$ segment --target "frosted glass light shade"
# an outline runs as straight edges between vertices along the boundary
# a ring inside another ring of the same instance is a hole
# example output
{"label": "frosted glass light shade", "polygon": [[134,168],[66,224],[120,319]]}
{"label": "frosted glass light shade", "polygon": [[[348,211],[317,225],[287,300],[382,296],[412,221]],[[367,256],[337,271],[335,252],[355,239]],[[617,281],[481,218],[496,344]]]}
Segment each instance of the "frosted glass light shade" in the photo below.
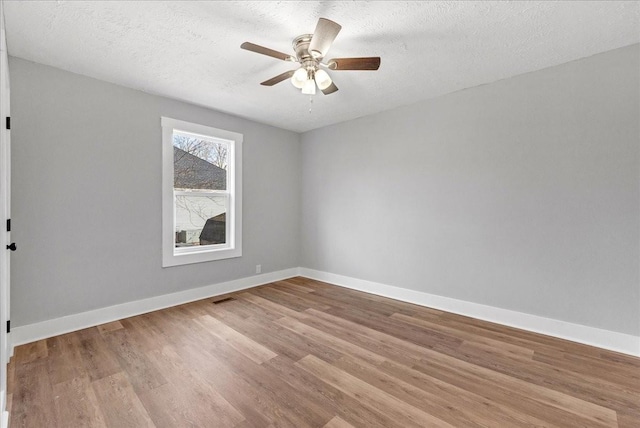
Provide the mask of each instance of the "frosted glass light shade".
{"label": "frosted glass light shade", "polygon": [[302,89],[304,85],[308,78],[308,74],[306,69],[302,68],[298,68],[300,69],[296,70],[291,78],[291,82],[293,86],[299,89]]}
{"label": "frosted glass light shade", "polygon": [[310,79],[305,82],[303,87],[302,90],[302,94],[309,95],[315,95],[316,91],[316,85],[314,79]]}
{"label": "frosted glass light shade", "polygon": [[315,81],[317,85],[320,90],[323,90],[329,87],[332,83],[332,81],[330,77],[327,72],[321,69],[315,72]]}

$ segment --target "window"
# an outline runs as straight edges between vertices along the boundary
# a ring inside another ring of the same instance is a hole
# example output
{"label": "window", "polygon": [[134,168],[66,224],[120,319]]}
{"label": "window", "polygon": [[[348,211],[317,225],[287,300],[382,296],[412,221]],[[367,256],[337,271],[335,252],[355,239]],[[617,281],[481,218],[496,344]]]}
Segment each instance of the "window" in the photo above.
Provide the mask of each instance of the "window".
{"label": "window", "polygon": [[242,134],[178,120],[162,117],[163,149],[163,267],[217,260],[241,256],[241,176]]}

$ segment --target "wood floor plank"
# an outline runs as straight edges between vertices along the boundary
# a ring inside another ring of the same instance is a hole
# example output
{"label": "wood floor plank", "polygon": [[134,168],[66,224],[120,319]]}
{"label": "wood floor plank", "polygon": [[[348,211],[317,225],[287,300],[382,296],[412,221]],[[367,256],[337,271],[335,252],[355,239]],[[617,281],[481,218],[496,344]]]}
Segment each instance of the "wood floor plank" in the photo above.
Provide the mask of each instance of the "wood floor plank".
{"label": "wood floor plank", "polygon": [[336,416],[330,420],[327,424],[325,424],[323,428],[354,428],[352,425],[342,419],[338,416]]}
{"label": "wood floor plank", "polygon": [[[505,412],[502,407],[485,400],[470,400],[463,396],[450,394],[448,390],[442,387],[438,388],[419,388],[399,377],[391,375],[377,367],[372,366],[349,356],[344,356],[332,365],[394,396],[411,405],[455,426],[480,427],[493,425],[515,427],[539,424],[543,421],[532,418],[525,421],[521,414],[514,418],[512,412]],[[450,405],[453,400],[464,401],[464,405],[454,407]]]}
{"label": "wood floor plank", "polygon": [[222,316],[221,320],[232,328],[279,355],[287,357],[295,361],[311,353],[329,361],[339,358],[342,354],[328,346],[322,343],[305,338],[288,329],[273,322],[274,320],[268,316],[263,318],[261,311],[248,319],[244,319],[233,314],[233,310],[218,309],[213,316]]}
{"label": "wood floor plank", "polygon": [[239,298],[243,299],[263,308],[275,314],[279,315],[278,318],[286,316],[296,319],[301,316],[305,316],[300,312],[302,311],[297,311],[290,308],[249,292],[245,292],[238,295],[238,299]]}
{"label": "wood floor plank", "polygon": [[98,428],[107,426],[95,393],[90,384],[88,378],[81,377],[58,383],[53,386],[53,391],[55,399],[55,404],[57,420],[62,421],[70,427],[94,427]]}
{"label": "wood floor plank", "polygon": [[284,299],[282,294],[279,294],[272,289],[268,287],[259,287],[251,291],[251,294],[258,296],[271,301],[279,305],[287,307],[292,310],[298,312],[302,312],[310,307],[309,305],[297,302],[296,300],[286,298],[286,294]]}
{"label": "wood floor plank", "polygon": [[292,361],[286,358],[277,357],[264,364],[297,392],[306,394],[312,401],[320,404],[329,411],[333,412],[351,424],[358,427],[385,428],[393,425],[394,421],[386,415],[372,412],[355,398],[345,394],[337,388],[327,384],[298,366]]}
{"label": "wood floor plank", "polygon": [[452,314],[442,315],[435,317],[429,314],[418,313],[410,316],[414,318],[432,322],[447,328],[452,328],[455,330],[464,331],[472,334],[480,339],[485,338],[493,339],[508,344],[512,344],[527,349],[537,350],[542,349],[553,349],[546,345],[528,338],[524,338],[511,336],[503,331],[496,331],[482,327],[489,323],[479,320],[475,320],[465,317],[451,317]]}
{"label": "wood floor plank", "polygon": [[451,427],[453,426],[433,416],[426,413],[399,399],[309,354],[295,364],[308,371],[320,379],[337,388],[349,395],[356,398],[373,411],[386,413],[392,416],[400,426],[409,427],[423,427],[427,426],[440,427]]}
{"label": "wood floor plank", "polygon": [[207,352],[207,356],[223,363],[236,379],[243,379],[261,397],[261,401],[268,406],[268,410],[281,416],[274,418],[271,414],[272,423],[278,426],[283,415],[296,426],[300,427],[307,426],[318,426],[327,421],[331,416],[327,410],[316,405],[312,400],[308,399],[305,391],[297,392],[291,389],[286,382],[269,369],[267,365],[270,360],[258,365],[240,352],[230,346],[223,340],[217,338],[203,345],[203,351]]}
{"label": "wood floor plank", "polygon": [[91,334],[94,332],[90,329],[75,332],[79,343],[78,353],[80,354],[81,360],[84,368],[91,381],[98,380],[116,373],[119,373],[122,369],[114,353],[107,345],[102,337],[98,334]]}
{"label": "wood floor plank", "polygon": [[338,287],[334,285],[307,279],[305,284],[310,283],[317,289],[314,295],[323,294],[339,301],[345,296],[349,298],[348,302],[353,305],[355,303],[357,307],[365,306],[370,309],[384,314],[388,316],[394,313],[401,313],[405,315],[413,316],[419,314],[423,316],[438,317],[447,313],[439,310],[396,300],[368,293],[346,288]]}
{"label": "wood floor plank", "polygon": [[120,367],[126,372],[132,385],[137,392],[145,390],[151,390],[167,383],[166,379],[157,367],[155,367],[147,357],[143,349],[141,349],[129,331],[125,329],[121,329],[112,332],[104,338],[109,345],[119,362]]}
{"label": "wood floor plank", "polygon": [[175,318],[164,316],[164,311],[157,311],[123,321],[123,324],[129,320],[134,326],[127,325],[127,328],[133,331],[140,343],[146,350],[159,349],[167,345],[177,346],[190,343],[193,339],[189,333],[188,326],[193,322],[193,318],[176,320]]}
{"label": "wood floor plank", "polygon": [[227,342],[234,348],[258,364],[265,362],[277,355],[272,351],[240,333],[209,315],[201,316],[194,320],[203,326],[212,334]]}
{"label": "wood floor plank", "polygon": [[155,322],[150,314],[145,314],[143,315],[130,318],[121,321],[121,324],[127,331],[138,346],[146,351],[163,348],[163,347],[174,343],[172,339],[162,331],[157,322]]}
{"label": "wood floor plank", "polygon": [[50,378],[50,382],[54,385],[61,382],[66,382],[78,378],[87,377],[87,373],[83,365],[82,358],[80,354],[80,345],[77,334],[66,334],[48,339],[47,338],[48,358],[48,370]]}
{"label": "wood floor plank", "polygon": [[102,324],[97,326],[98,330],[101,334],[105,334],[116,330],[122,329],[123,327],[120,321],[109,322],[111,323]]}
{"label": "wood floor plank", "polygon": [[99,405],[108,427],[119,428],[155,427],[151,419],[135,391],[124,373],[120,372],[97,380],[91,383],[93,389],[97,398]]}
{"label": "wood floor plank", "polygon": [[420,371],[426,365],[434,363],[451,367],[463,373],[466,378],[477,382],[490,381],[494,387],[499,385],[509,390],[511,394],[529,398],[544,404],[572,414],[576,418],[583,418],[587,421],[591,421],[593,426],[601,426],[616,427],[616,412],[610,409],[605,408],[556,391],[533,384],[460,360],[434,352],[428,352],[421,365],[413,366]]}
{"label": "wood floor plank", "polygon": [[221,304],[215,304],[205,305],[202,309],[204,313],[202,315],[213,315],[221,313],[219,312],[227,313],[231,313],[238,317],[245,319],[258,317],[269,320],[277,319],[282,316],[273,313],[259,306],[254,305],[247,301],[239,298],[234,298],[233,300],[225,302]]}
{"label": "wood floor plank", "polygon": [[[191,366],[195,376],[199,377],[207,384],[218,392],[233,408],[237,409],[244,418],[247,426],[272,426],[272,418],[276,419],[278,414],[274,413],[273,407],[268,398],[261,401],[261,392],[243,379],[237,376],[231,368],[223,362],[192,344],[176,348],[176,351],[184,363]],[[279,426],[295,427],[296,426],[284,417]]]}
{"label": "wood floor plank", "polygon": [[507,356],[529,360],[533,359],[534,351],[524,347],[507,343],[501,341],[472,334],[462,329],[456,329],[440,325],[436,322],[426,320],[398,313],[394,313],[390,317],[400,321],[434,330],[445,332],[453,337],[459,338],[465,342],[469,343],[479,344],[490,348]]}
{"label": "wood floor plank", "polygon": [[[450,403],[458,403],[454,408],[463,408],[477,415],[477,420],[487,420],[492,421],[489,426],[497,424],[498,421],[502,421],[504,426],[554,426],[548,420],[534,416],[525,409],[515,408],[498,400],[494,401],[488,397],[477,393],[480,388],[474,391],[457,386],[455,382],[448,382],[432,377],[405,365],[390,361],[386,361],[377,367],[380,371],[438,396]],[[538,408],[543,407],[539,404]]]}
{"label": "wood floor plank", "polygon": [[587,375],[591,377],[598,377],[601,379],[608,379],[629,389],[640,393],[640,368],[615,366],[605,361],[589,357],[580,356],[576,356],[566,352],[556,352],[550,353],[536,352],[532,358],[536,361],[550,363],[558,367],[572,371],[583,375]]}
{"label": "wood floor plank", "polygon": [[[540,367],[534,362],[512,365],[510,361],[507,365],[499,361],[500,354],[494,354],[493,348],[488,352],[486,348],[481,351],[485,354],[484,358],[480,352],[469,354],[473,347],[463,346],[458,349],[451,349],[445,348],[439,349],[446,354],[455,356],[473,364],[478,364],[517,377],[521,374],[531,372],[531,376],[525,377],[529,382],[538,380],[538,386],[542,386],[543,382],[545,387],[556,386],[556,392],[568,394],[574,393],[588,387],[588,383],[575,384],[580,381],[567,376],[563,377],[556,376],[562,373],[552,366]],[[396,338],[366,327],[361,326],[356,323],[310,309],[306,312],[313,314],[318,318],[330,319],[336,324],[346,325],[353,331],[376,336],[379,343],[393,344],[397,349],[404,349],[405,356],[417,358],[422,351],[414,346],[409,345],[406,341],[401,341]],[[583,395],[586,401],[592,401],[602,400],[594,404],[611,406],[620,403],[615,409],[627,407],[630,398],[614,394],[601,395],[596,389]],[[544,377],[543,373],[555,373],[556,375],[550,379]],[[599,386],[607,386],[602,381]],[[398,357],[399,361],[404,357]]]}
{"label": "wood floor plank", "polygon": [[140,315],[17,347],[8,367],[7,403],[11,427],[198,427],[332,428],[349,427],[381,428],[431,426],[498,427],[640,427],[640,358],[634,357],[437,310],[409,304],[296,276],[287,280]]}
{"label": "wood floor plank", "polygon": [[[466,391],[483,397],[507,408],[511,408],[515,411],[526,415],[530,415],[547,422],[541,426],[556,426],[563,427],[580,426],[584,427],[591,426],[602,426],[602,425],[588,420],[570,411],[539,401],[525,393],[501,385],[492,380],[470,374],[455,367],[433,362],[412,366],[411,369]],[[419,379],[413,372],[412,379]],[[381,367],[386,370],[386,362]]]}
{"label": "wood floor plank", "polygon": [[[388,299],[382,300],[376,296],[365,293],[347,289],[346,290],[327,287],[314,292],[312,296],[325,299],[329,302],[333,302],[330,306],[335,307],[335,306],[347,309],[354,307],[361,309],[366,308],[367,311],[381,315],[388,316],[401,310]],[[366,302],[366,306],[361,304]],[[406,303],[404,307],[406,308]]]}
{"label": "wood floor plank", "polygon": [[[481,420],[478,414],[469,416],[465,414],[465,408],[451,408],[450,403],[441,398],[437,395],[418,388],[397,378],[395,378],[364,362],[348,356],[344,356],[331,365],[388,394],[393,396],[410,405],[455,426],[482,427]],[[498,422],[497,417],[493,422]]]}
{"label": "wood floor plank", "polygon": [[270,292],[280,296],[284,300],[289,300],[297,303],[307,308],[312,307],[322,310],[330,309],[332,307],[330,304],[319,302],[314,296],[307,293],[304,293],[294,289],[288,288],[283,284],[276,282],[268,289]]}
{"label": "wood floor plank", "polygon": [[[276,427],[295,427],[299,428],[317,426],[319,422],[328,419],[313,412],[313,406],[306,399],[287,388],[287,384],[264,366],[255,363],[241,353],[226,344],[223,340],[217,339],[208,344],[207,349],[200,349],[201,354],[195,356],[193,349],[189,349],[188,355],[195,357],[195,361],[207,361],[205,368],[201,363],[196,370],[203,370],[203,375],[206,380],[215,384],[218,390],[232,406],[240,411],[245,417],[250,418],[257,417],[250,412],[256,411]],[[264,426],[268,424],[264,423],[256,426]]]}
{"label": "wood floor plank", "polygon": [[[12,409],[10,424],[11,428],[22,427],[43,427],[58,426],[52,386],[48,373],[47,360],[38,358],[34,359],[26,358],[22,360],[28,363],[17,364],[15,376],[15,387],[12,399]],[[30,347],[36,352],[40,352],[38,348]]]}
{"label": "wood floor plank", "polygon": [[322,282],[316,281],[311,280],[311,281],[307,278],[301,277],[299,276],[297,277],[288,278],[284,281],[290,284],[297,285],[313,291],[318,290],[316,289],[324,284]]}
{"label": "wood floor plank", "polygon": [[274,322],[298,334],[312,340],[317,341],[333,348],[342,353],[346,353],[353,354],[366,361],[378,364],[384,361],[384,357],[367,350],[359,347],[349,342],[331,335],[295,320],[287,317],[284,317]]}
{"label": "wood floor plank", "polygon": [[259,319],[265,319],[271,321],[282,317],[283,314],[274,312],[247,300],[241,299],[236,299],[237,303],[243,307],[246,312],[244,312],[248,315],[244,318]]}
{"label": "wood floor plank", "polygon": [[[608,361],[612,363],[615,363],[615,367],[625,367],[636,370],[640,370],[640,358],[604,349],[600,349],[596,358],[600,358],[604,361]],[[579,353],[574,355],[580,355]]]}
{"label": "wood floor plank", "polygon": [[[496,350],[492,347],[475,343],[471,345],[465,343],[455,351],[445,350],[446,354],[463,360],[513,377],[567,394],[575,396],[586,401],[616,410],[623,409],[636,408],[633,402],[638,402],[638,394],[631,393],[621,384],[594,378],[583,371],[578,373],[568,370],[560,364],[553,364],[541,363],[533,359],[524,364],[514,360],[514,355]],[[483,335],[478,342],[484,342]],[[549,376],[552,372],[553,376]]]}
{"label": "wood floor plank", "polygon": [[376,314],[363,309],[359,309],[353,308],[349,310],[334,308],[325,312],[345,319],[350,320],[356,323],[401,339],[405,341],[423,346],[427,345],[430,349],[442,349],[449,348],[454,349],[462,343],[462,340],[442,332],[435,330],[427,329],[416,326],[411,326],[389,317],[381,317]]}
{"label": "wood floor plank", "polygon": [[148,358],[160,369],[168,379],[169,383],[140,394],[141,400],[147,409],[153,408],[150,414],[157,427],[166,426],[216,426],[225,427],[234,426],[246,419],[214,388],[203,381],[184,363],[182,359],[172,347],[166,346],[160,350],[153,350],[147,354]]}
{"label": "wood floor plank", "polygon": [[618,428],[636,428],[640,426],[640,416],[637,414],[632,414],[622,411],[617,413],[618,423]]}
{"label": "wood floor plank", "polygon": [[46,358],[48,354],[47,342],[45,338],[45,340],[41,340],[28,344],[16,348],[14,357],[17,364],[22,364],[31,362],[38,359]]}
{"label": "wood floor plank", "polygon": [[441,317],[445,323],[448,320],[457,323],[475,327],[478,332],[483,332],[486,334],[497,334],[507,341],[524,341],[530,344],[529,347],[535,350],[539,347],[542,349],[559,349],[580,354],[598,356],[602,350],[594,347],[531,332],[512,327],[449,313],[444,313]]}
{"label": "wood floor plank", "polygon": [[315,289],[302,284],[297,284],[287,279],[279,281],[278,281],[274,283],[286,288],[290,290],[300,291],[302,292],[309,293],[315,291]]}
{"label": "wood floor plank", "polygon": [[[533,359],[526,364],[522,364],[490,349],[481,348],[477,345],[470,346],[464,345],[459,348],[460,354],[447,354],[465,361],[541,387],[548,388],[600,406],[614,410],[628,410],[637,406],[633,403],[640,404],[638,397],[638,392],[626,386],[626,382],[618,383],[578,371],[574,371],[552,361],[541,362]],[[554,376],[548,376],[551,372]]]}
{"label": "wood floor plank", "polygon": [[411,358],[414,363],[419,362],[423,357],[425,352],[437,344],[434,342],[426,341],[422,344],[417,344],[412,341],[401,338],[395,336],[360,323],[333,314],[333,312],[329,313],[318,311],[312,308],[306,312],[312,315],[316,318],[328,321],[344,329],[365,337],[369,339],[369,341],[388,348],[393,348],[399,352],[404,358]]}
{"label": "wood floor plank", "polygon": [[409,366],[420,362],[422,355],[420,346],[377,332],[356,324],[350,324],[351,322],[337,317],[310,309],[307,312],[314,315],[300,319],[301,322],[364,349],[372,352],[388,360],[396,361]]}

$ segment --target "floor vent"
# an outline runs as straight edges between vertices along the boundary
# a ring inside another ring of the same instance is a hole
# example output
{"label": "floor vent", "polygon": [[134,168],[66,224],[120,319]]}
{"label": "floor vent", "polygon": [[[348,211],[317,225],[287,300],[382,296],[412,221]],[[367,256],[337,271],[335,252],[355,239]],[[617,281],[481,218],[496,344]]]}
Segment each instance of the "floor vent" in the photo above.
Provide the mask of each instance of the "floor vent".
{"label": "floor vent", "polygon": [[216,301],[211,302],[214,304],[218,304],[226,302],[236,300],[232,297],[229,297]]}

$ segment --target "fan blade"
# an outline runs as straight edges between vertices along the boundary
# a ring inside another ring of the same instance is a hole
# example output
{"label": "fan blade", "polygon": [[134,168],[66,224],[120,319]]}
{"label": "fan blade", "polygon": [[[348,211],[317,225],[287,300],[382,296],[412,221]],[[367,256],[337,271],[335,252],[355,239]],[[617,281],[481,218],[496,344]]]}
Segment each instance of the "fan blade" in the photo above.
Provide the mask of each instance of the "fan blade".
{"label": "fan blade", "polygon": [[322,91],[324,95],[328,95],[338,91],[338,89],[336,85],[332,82],[330,86],[323,90]]}
{"label": "fan blade", "polygon": [[330,60],[327,65],[329,69],[334,70],[378,70],[380,65],[381,61],[380,57],[364,57],[360,58],[335,58]]}
{"label": "fan blade", "polygon": [[292,70],[283,73],[279,75],[265,81],[261,83],[261,85],[266,86],[272,86],[291,77],[292,77],[296,70]]}
{"label": "fan blade", "polygon": [[318,22],[310,43],[308,49],[312,56],[317,59],[326,56],[329,49],[342,27],[338,24],[330,20],[321,17]]}
{"label": "fan blade", "polygon": [[240,48],[250,51],[268,56],[282,60],[287,61],[297,61],[293,56],[277,51],[258,45],[248,42],[243,42]]}

